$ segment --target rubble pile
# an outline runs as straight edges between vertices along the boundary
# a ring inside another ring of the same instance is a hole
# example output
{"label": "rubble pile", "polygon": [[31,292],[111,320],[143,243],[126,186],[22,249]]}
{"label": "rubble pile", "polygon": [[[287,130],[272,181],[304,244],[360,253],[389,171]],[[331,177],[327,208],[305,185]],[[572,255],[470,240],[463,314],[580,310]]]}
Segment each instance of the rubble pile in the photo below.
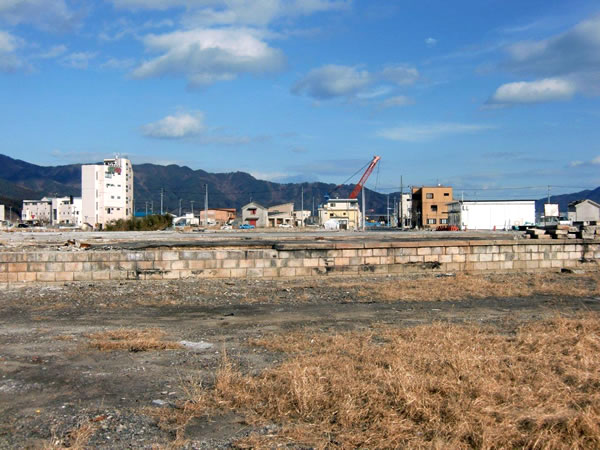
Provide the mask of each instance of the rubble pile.
{"label": "rubble pile", "polygon": [[576,223],[572,225],[553,225],[542,227],[538,227],[527,229],[523,237],[526,239],[600,239],[600,225],[588,225],[581,223]]}

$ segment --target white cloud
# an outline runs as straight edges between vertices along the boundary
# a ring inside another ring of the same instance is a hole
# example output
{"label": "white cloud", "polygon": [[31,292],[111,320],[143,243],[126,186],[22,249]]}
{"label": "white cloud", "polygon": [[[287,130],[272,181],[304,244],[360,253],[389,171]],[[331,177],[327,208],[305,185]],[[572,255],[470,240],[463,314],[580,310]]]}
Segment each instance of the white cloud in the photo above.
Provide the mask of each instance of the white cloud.
{"label": "white cloud", "polygon": [[575,92],[575,86],[570,81],[554,78],[550,78],[529,82],[518,82],[508,83],[500,86],[488,101],[488,104],[497,105],[509,104],[538,103],[554,101],[562,101],[570,99]]}
{"label": "white cloud", "polygon": [[24,45],[24,41],[8,32],[0,31],[0,72],[13,72],[27,67],[27,65],[16,53],[17,50]]}
{"label": "white cloud", "polygon": [[496,128],[496,126],[479,124],[445,123],[435,123],[426,125],[407,125],[379,130],[376,134],[377,136],[386,139],[396,141],[417,142],[433,140],[446,135],[457,134],[466,134],[475,133]]}
{"label": "white cloud", "polygon": [[399,107],[411,105],[415,102],[409,97],[402,95],[391,97],[385,100],[380,103],[380,107],[384,108]]}
{"label": "white cloud", "polygon": [[414,67],[406,65],[394,65],[385,67],[380,76],[384,79],[399,85],[407,85],[414,84],[420,76],[418,70]]}
{"label": "white cloud", "polygon": [[17,25],[25,23],[34,25],[42,29],[64,30],[72,28],[80,20],[80,15],[71,10],[68,6],[65,0],[0,0],[0,20],[12,25]]}
{"label": "white cloud", "polygon": [[371,83],[372,79],[368,71],[364,70],[360,70],[356,67],[337,65],[331,65],[324,66],[312,70],[292,87],[292,92],[299,95],[303,94],[318,99],[328,99],[343,96],[353,96],[357,94]]}
{"label": "white cloud", "polygon": [[52,59],[62,55],[67,51],[67,47],[66,46],[61,44],[62,45],[55,45],[45,52],[38,55],[39,58],[46,59]]}
{"label": "white cloud", "polygon": [[61,62],[64,66],[76,69],[84,70],[88,68],[89,62],[97,56],[97,53],[93,52],[74,52],[67,55],[61,59]]}
{"label": "white cloud", "polygon": [[106,61],[99,66],[103,69],[124,70],[129,69],[135,65],[135,60],[131,58],[126,58],[122,59],[116,58],[111,58]]}
{"label": "white cloud", "polygon": [[7,53],[15,51],[21,44],[21,40],[15,36],[9,33],[4,31],[0,31],[0,53]]}
{"label": "white cloud", "polygon": [[570,79],[576,85],[578,90],[600,93],[600,15],[581,22],[567,31],[543,40],[535,41],[521,41],[507,48],[511,60],[506,65],[509,69],[517,73],[540,77],[553,78],[557,77]]}
{"label": "white cloud", "polygon": [[263,27],[281,18],[291,18],[310,15],[315,13],[343,9],[349,6],[350,1],[314,0],[229,0],[225,1],[216,1],[213,7],[198,9],[185,17],[184,23],[191,26],[236,25],[243,25]]}
{"label": "white cloud", "polygon": [[580,160],[572,161],[569,164],[570,167],[577,167],[595,165],[600,165],[600,156],[597,156],[591,160],[585,161]]}
{"label": "white cloud", "polygon": [[145,136],[164,139],[179,139],[197,135],[201,133],[204,129],[203,121],[205,116],[199,112],[194,114],[184,113],[179,113],[174,115],[170,115],[160,120],[143,126],[141,131]]}
{"label": "white cloud", "polygon": [[437,39],[430,37],[429,37],[425,39],[425,44],[429,47],[434,47],[437,43],[438,42]]}
{"label": "white cloud", "polygon": [[250,175],[259,180],[275,181],[280,180],[289,176],[291,174],[284,172],[275,172],[253,171],[249,171]]}
{"label": "white cloud", "polygon": [[164,10],[174,8],[185,8],[186,12],[183,21],[186,26],[193,28],[198,27],[230,25],[241,26],[265,26],[278,19],[304,16],[320,12],[345,9],[350,6],[352,0],[111,0],[117,8]]}
{"label": "white cloud", "polygon": [[308,96],[318,100],[325,100],[340,97],[351,99],[368,100],[389,94],[393,89],[393,85],[399,86],[413,84],[420,77],[417,69],[411,66],[402,64],[388,66],[378,72],[370,72],[357,66],[351,66],[328,64],[312,70],[292,86],[291,92],[295,94]]}
{"label": "white cloud", "polygon": [[135,78],[145,78],[169,75],[186,77],[191,85],[209,84],[219,80],[231,80],[244,73],[259,74],[278,70],[283,67],[285,60],[283,54],[280,50],[272,48],[262,40],[262,33],[255,30],[239,28],[227,28],[223,29],[197,29],[186,31],[178,31],[159,35],[151,34],[144,37],[143,42],[149,52],[162,53],[158,57],[146,61],[136,68],[132,74]]}

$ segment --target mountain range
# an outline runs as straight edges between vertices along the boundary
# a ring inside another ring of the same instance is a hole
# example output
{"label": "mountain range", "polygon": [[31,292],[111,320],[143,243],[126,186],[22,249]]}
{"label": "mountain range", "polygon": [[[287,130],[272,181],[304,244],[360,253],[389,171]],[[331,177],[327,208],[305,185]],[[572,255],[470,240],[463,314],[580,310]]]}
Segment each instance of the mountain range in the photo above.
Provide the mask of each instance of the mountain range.
{"label": "mountain range", "polygon": [[[304,192],[304,208],[309,210],[323,202],[326,195],[343,198],[349,195],[354,185],[340,185],[317,182],[293,183],[278,183],[257,179],[245,172],[213,173],[176,165],[134,164],[134,182],[135,206],[137,211],[160,211],[161,190],[163,194],[163,210],[178,213],[180,201],[184,212],[190,210],[192,201],[196,211],[204,207],[205,186],[208,186],[210,208],[239,208],[250,201],[256,201],[266,206],[292,201],[299,210]],[[40,166],[0,154],[0,203],[12,207],[14,211],[20,210],[22,199],[36,199],[46,196],[81,196],[81,164],[74,164],[58,166]],[[567,206],[570,201],[587,198],[600,203],[600,187],[590,190],[552,196],[551,202],[559,204],[560,211],[567,211]],[[373,191],[367,188],[365,192],[368,210],[386,213],[388,195]],[[546,198],[536,200],[536,211],[542,211]],[[390,205],[394,197],[399,198],[399,192],[389,193]]]}
{"label": "mountain range", "polygon": [[[134,166],[134,191],[136,211],[160,211],[161,191],[163,195],[163,211],[178,213],[180,201],[184,212],[189,211],[193,204],[195,212],[204,207],[205,190],[208,185],[209,208],[239,208],[251,201],[255,201],[266,206],[287,202],[294,202],[296,208],[300,210],[304,193],[304,209],[311,210],[314,202],[315,210],[328,194],[342,198],[347,197],[355,185],[337,185],[319,182],[291,183],[278,183],[257,179],[246,172],[212,173],[183,166],[173,165],[139,164]],[[18,204],[24,199],[36,199],[45,196],[81,196],[81,164],[76,164],[48,167],[36,165],[0,154],[0,203],[3,198]],[[365,189],[367,208],[384,213],[387,206],[387,195]],[[390,205],[394,196],[399,197],[399,193],[389,193]]]}

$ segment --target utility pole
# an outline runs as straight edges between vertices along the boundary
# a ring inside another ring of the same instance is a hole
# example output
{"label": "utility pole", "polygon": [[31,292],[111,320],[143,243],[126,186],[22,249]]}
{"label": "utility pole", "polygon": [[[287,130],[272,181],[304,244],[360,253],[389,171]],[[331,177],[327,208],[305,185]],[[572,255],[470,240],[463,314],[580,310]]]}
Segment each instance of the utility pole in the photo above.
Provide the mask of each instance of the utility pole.
{"label": "utility pole", "polygon": [[401,228],[403,231],[405,227],[403,202],[403,178],[401,175],[400,186],[400,216]]}
{"label": "utility pole", "polygon": [[205,222],[205,226],[208,226],[208,184],[205,184]]}
{"label": "utility pole", "polygon": [[182,212],[182,199],[179,199],[179,215],[181,218]]}
{"label": "utility pole", "polygon": [[148,214],[148,201],[145,201],[145,216],[149,215]]}
{"label": "utility pole", "polygon": [[315,199],[313,194],[312,203],[312,215],[314,218],[315,214]]}
{"label": "utility pole", "polygon": [[153,209],[153,200],[151,200],[150,204],[151,202],[151,212],[152,216],[154,214]]}
{"label": "utility pole", "polygon": [[160,199],[160,214],[163,215],[163,188],[161,188]]}
{"label": "utility pole", "polygon": [[389,209],[390,211],[389,204],[389,192],[387,195],[386,218],[386,226],[388,227],[390,226],[389,219]]}
{"label": "utility pole", "polygon": [[304,227],[304,201],[303,186],[301,186],[301,227]]}
{"label": "utility pole", "polygon": [[362,195],[362,230],[364,233],[365,229],[365,193],[364,186],[361,191]]}
{"label": "utility pole", "polygon": [[194,202],[196,201],[192,200],[190,201],[191,205],[191,208],[192,218],[194,214]]}
{"label": "utility pole", "polygon": [[[546,209],[550,209],[550,207],[546,208],[544,208],[544,226],[546,226],[546,219],[547,221],[546,214]],[[548,206],[550,203],[550,185],[548,185]]]}

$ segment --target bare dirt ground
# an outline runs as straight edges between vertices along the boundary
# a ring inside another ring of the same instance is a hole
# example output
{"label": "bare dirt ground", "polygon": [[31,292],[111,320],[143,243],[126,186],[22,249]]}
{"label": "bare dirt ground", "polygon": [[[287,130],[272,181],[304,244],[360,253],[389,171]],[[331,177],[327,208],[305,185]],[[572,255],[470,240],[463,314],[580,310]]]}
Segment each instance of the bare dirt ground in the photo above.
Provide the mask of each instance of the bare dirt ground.
{"label": "bare dirt ground", "polygon": [[[251,380],[282,366],[291,358],[288,336],[344,336],[348,333],[382,333],[383,341],[396,332],[446,323],[474,330],[491,329],[499,336],[514,336],[524,324],[535,324],[555,317],[600,317],[600,277],[598,273],[576,274],[543,274],[431,276],[407,277],[336,278],[282,281],[244,280],[203,280],[189,281],[80,283],[2,291],[0,299],[0,448],[62,448],[66,447],[139,448],[181,445],[190,448],[229,448],[233,446],[273,446],[257,438],[284,434],[286,447],[345,447],[349,440],[311,441],[306,435],[317,428],[303,428],[305,435],[285,434],[287,413],[281,411],[281,421],[274,416],[252,420],[242,411],[250,398],[221,400],[202,409],[197,401],[222,380],[224,357],[235,365],[236,372]],[[474,440],[463,447],[481,447],[483,441]],[[422,441],[402,441],[419,447]],[[599,338],[592,333],[592,344]]]}

